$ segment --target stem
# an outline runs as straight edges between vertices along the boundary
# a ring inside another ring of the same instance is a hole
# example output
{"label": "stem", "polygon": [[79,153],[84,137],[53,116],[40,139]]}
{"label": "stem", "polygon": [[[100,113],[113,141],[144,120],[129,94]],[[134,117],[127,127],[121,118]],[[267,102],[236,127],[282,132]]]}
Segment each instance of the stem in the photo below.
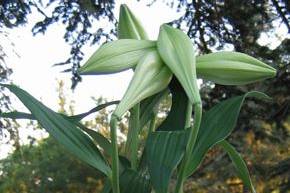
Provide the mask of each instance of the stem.
{"label": "stem", "polygon": [[130,111],[129,129],[127,137],[126,147],[125,148],[126,154],[131,162],[132,166],[132,169],[137,169],[138,153],[139,134],[140,120],[139,122],[140,110],[140,104],[138,104],[134,106]]}
{"label": "stem", "polygon": [[113,114],[111,118],[110,124],[111,132],[110,131],[111,135],[112,151],[112,156],[111,154],[112,160],[112,185],[113,193],[120,193],[119,184],[119,165],[118,152],[117,135],[117,117]]}
{"label": "stem", "polygon": [[192,104],[188,101],[187,109],[186,116],[185,125],[185,129],[189,128],[191,124],[192,109]]}
{"label": "stem", "polygon": [[[194,105],[194,123],[190,130],[190,132],[188,142],[186,148],[185,154],[181,164],[180,170],[178,176],[175,192],[176,193],[183,193],[183,185],[186,178],[186,170],[188,166],[190,160],[190,156],[193,150],[196,140],[200,125],[202,116],[202,107],[201,103],[198,103]],[[190,116],[187,116],[187,118],[190,118]],[[188,111],[187,113],[192,113]],[[188,108],[190,108],[189,105]]]}
{"label": "stem", "polygon": [[150,121],[149,130],[148,131],[148,135],[154,131],[155,130],[156,116],[154,115],[152,119]]}

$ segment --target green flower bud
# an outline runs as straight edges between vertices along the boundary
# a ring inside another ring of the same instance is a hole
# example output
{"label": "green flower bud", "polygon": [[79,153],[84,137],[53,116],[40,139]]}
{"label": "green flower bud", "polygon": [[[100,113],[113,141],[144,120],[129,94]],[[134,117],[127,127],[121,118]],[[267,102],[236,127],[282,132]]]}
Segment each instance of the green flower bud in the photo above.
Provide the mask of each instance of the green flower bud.
{"label": "green flower bud", "polygon": [[159,35],[157,43],[157,48],[159,52],[162,59],[165,63],[170,69],[176,77],[182,86],[186,93],[190,101],[195,104],[201,101],[197,84],[196,79],[195,58],[194,54],[195,52],[191,41],[188,36],[181,31],[173,28],[167,25],[162,25],[160,29]]}
{"label": "green flower bud", "polygon": [[197,57],[197,73],[199,78],[201,78],[212,81],[219,84],[226,85],[241,85],[251,83],[265,79],[270,78],[275,76],[276,70],[270,66],[248,55],[242,53],[234,52],[230,52],[225,51],[221,52],[213,53]]}
{"label": "green flower bud", "polygon": [[142,40],[140,39],[147,40],[148,40],[148,36],[141,23],[135,16],[127,6],[128,5],[122,4],[120,8],[119,20],[118,27],[118,38],[121,39],[135,39]]}
{"label": "green flower bud", "polygon": [[150,51],[155,49],[156,45],[155,41],[143,40],[124,39],[122,40],[118,40],[104,44],[95,52],[83,66],[79,69],[79,73],[84,75],[105,74],[114,73],[129,69],[130,68],[135,66],[143,55]]}
{"label": "green flower bud", "polygon": [[125,94],[113,114],[120,118],[125,112],[144,99],[157,93],[161,91],[167,87],[172,77],[172,73],[168,68],[162,61],[157,51],[151,51],[144,56],[138,63],[136,67],[134,75]]}

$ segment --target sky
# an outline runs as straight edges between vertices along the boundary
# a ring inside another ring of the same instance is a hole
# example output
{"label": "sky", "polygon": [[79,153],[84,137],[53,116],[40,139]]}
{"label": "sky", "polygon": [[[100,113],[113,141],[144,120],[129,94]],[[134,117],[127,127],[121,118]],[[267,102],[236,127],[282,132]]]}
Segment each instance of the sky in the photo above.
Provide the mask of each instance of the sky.
{"label": "sky", "polygon": [[[7,31],[8,37],[0,37],[0,41],[9,48],[7,53],[6,64],[14,70],[10,78],[12,82],[28,92],[47,106],[56,111],[58,110],[58,104],[57,81],[64,81],[64,90],[67,100],[74,102],[75,113],[82,113],[94,107],[95,102],[92,98],[103,97],[109,101],[114,100],[120,100],[126,89],[132,76],[131,70],[111,75],[91,76],[83,76],[83,80],[78,85],[74,91],[70,90],[71,82],[71,73],[60,73],[69,66],[53,68],[53,64],[64,61],[69,57],[70,47],[63,39],[64,27],[60,24],[50,26],[44,35],[40,34],[33,36],[31,30],[34,24],[41,19],[41,15],[35,14],[31,14],[28,19],[29,23],[27,25]],[[126,3],[129,7],[140,20],[147,31],[151,39],[157,39],[159,27],[162,23],[166,23],[179,17],[183,12],[177,13],[161,1],[158,1],[149,8],[146,5],[146,1],[139,2],[130,0],[117,0],[114,12],[116,18],[118,18],[120,4]],[[27,122],[22,120],[20,123],[23,127],[19,129],[22,145],[28,142],[27,137],[30,135],[42,137],[48,136],[43,132],[35,132],[32,128],[28,129],[24,127]],[[86,46],[83,50],[85,54],[84,59],[81,63],[82,65],[100,45],[94,45],[92,46]],[[29,112],[16,97],[12,95],[12,103],[15,110]],[[5,144],[3,140],[0,146],[0,158],[4,158],[11,149],[11,145]],[[9,45],[13,42],[14,46]]]}
{"label": "sky", "polygon": [[[41,15],[33,14],[28,17],[30,22],[25,26],[8,31],[8,38],[0,37],[0,41],[9,48],[7,55],[6,62],[13,70],[11,77],[12,82],[28,92],[36,98],[40,100],[48,107],[56,111],[58,110],[58,103],[57,82],[61,80],[64,82],[64,89],[67,101],[74,101],[75,113],[82,113],[94,107],[95,103],[92,97],[96,98],[101,97],[106,98],[108,101],[121,99],[127,87],[132,76],[132,72],[129,70],[124,72],[111,75],[93,76],[83,76],[83,80],[73,92],[70,88],[71,84],[71,73],[60,73],[63,70],[69,67],[51,67],[56,63],[64,61],[69,57],[70,46],[63,40],[64,28],[61,24],[51,25],[45,35],[39,34],[33,37],[31,30],[34,24],[41,19]],[[149,35],[152,40],[157,39],[159,27],[162,23],[166,23],[180,17],[184,13],[180,12],[176,12],[161,1],[158,1],[150,7],[145,6],[148,1],[117,0],[114,12],[117,19],[118,17],[120,4],[126,3],[143,24]],[[278,35],[262,34],[259,40],[259,44],[266,45],[275,48],[287,33],[287,28],[276,24],[279,31]],[[46,134],[41,132],[35,133],[34,129],[20,128],[21,143],[26,144],[28,135],[41,136],[46,136]],[[94,45],[92,46],[86,46],[84,50],[85,56],[82,65],[100,45]],[[12,102],[15,110],[28,112],[16,97],[12,97]],[[0,158],[5,157],[12,147],[8,145],[0,144]],[[24,125],[28,122],[20,121],[20,125]],[[13,41],[14,47],[10,46]],[[12,50],[16,51],[13,54]]]}

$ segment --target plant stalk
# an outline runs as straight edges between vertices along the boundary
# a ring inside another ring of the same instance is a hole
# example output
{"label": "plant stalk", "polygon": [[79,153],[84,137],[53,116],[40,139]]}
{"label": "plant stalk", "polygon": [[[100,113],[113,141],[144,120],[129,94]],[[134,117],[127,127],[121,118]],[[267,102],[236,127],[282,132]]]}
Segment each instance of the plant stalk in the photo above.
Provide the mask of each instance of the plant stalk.
{"label": "plant stalk", "polygon": [[111,118],[110,124],[111,134],[112,152],[112,156],[111,154],[112,160],[112,179],[111,177],[113,193],[120,193],[119,184],[119,165],[118,152],[117,135],[117,121],[118,121],[117,117],[113,114]]}
{"label": "plant stalk", "polygon": [[[183,193],[183,184],[187,177],[186,174],[186,170],[188,166],[190,159],[190,155],[191,155],[195,144],[201,121],[202,115],[202,107],[201,102],[194,104],[194,123],[192,127],[190,128],[190,132],[187,145],[186,148],[185,154],[183,159],[181,165],[178,175],[177,184],[176,183],[175,193]],[[190,108],[191,104],[188,106],[188,110],[187,112],[188,114],[190,113],[191,114]],[[191,117],[192,116],[187,115],[187,119],[190,119]],[[191,122],[187,120],[186,123],[190,123]]]}
{"label": "plant stalk", "polygon": [[154,115],[152,119],[150,121],[148,133],[148,135],[153,132],[155,131],[155,130],[156,116]]}
{"label": "plant stalk", "polygon": [[131,162],[132,166],[132,169],[136,170],[137,169],[138,155],[138,146],[139,140],[140,114],[140,104],[136,104],[130,111],[129,128],[127,138],[126,146],[125,148],[126,154]]}

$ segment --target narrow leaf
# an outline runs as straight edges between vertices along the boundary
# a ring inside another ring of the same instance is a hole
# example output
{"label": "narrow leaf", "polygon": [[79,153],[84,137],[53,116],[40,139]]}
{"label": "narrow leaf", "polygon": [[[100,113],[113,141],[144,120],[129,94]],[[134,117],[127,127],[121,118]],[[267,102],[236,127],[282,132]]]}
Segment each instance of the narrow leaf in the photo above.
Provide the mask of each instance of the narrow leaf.
{"label": "narrow leaf", "polygon": [[269,99],[268,96],[260,92],[253,91],[245,94],[241,96],[234,97],[226,100],[216,105],[207,112],[203,116],[195,147],[191,155],[189,167],[188,167],[186,172],[187,176],[191,175],[197,168],[201,162],[208,150],[214,145],[220,141],[224,140],[232,131],[236,124],[239,114],[242,105],[246,97],[253,97],[258,98]]}
{"label": "narrow leaf", "polygon": [[25,91],[13,85],[8,85],[0,84],[7,88],[17,96],[26,107],[30,110],[32,114],[43,128],[47,131],[60,143],[68,150],[73,154],[83,161],[89,164],[104,173],[105,175],[110,176],[111,174],[111,170],[102,156],[102,155],[93,142],[90,138],[77,127],[72,123],[59,114],[51,110],[45,106]]}
{"label": "narrow leaf", "polygon": [[228,154],[234,165],[237,171],[238,175],[242,180],[245,186],[253,193],[255,193],[256,192],[251,180],[249,172],[247,166],[245,162],[241,156],[232,145],[225,140],[222,140],[222,141],[218,143]]}

